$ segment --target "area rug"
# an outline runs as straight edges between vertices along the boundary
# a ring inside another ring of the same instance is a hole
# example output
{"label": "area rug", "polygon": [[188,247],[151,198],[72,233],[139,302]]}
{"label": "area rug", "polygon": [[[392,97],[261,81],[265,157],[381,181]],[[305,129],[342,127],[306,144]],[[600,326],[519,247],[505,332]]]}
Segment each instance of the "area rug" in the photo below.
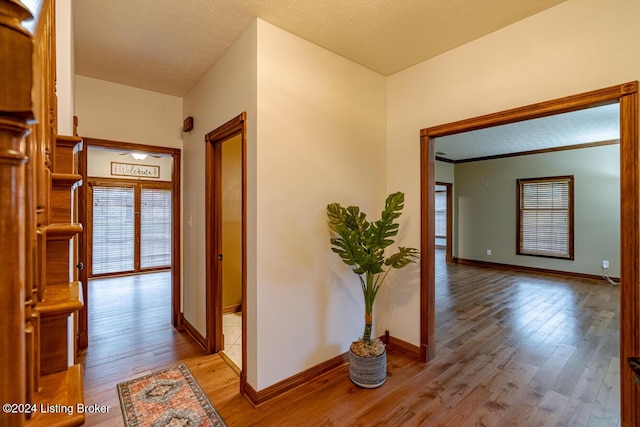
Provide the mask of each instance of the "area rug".
{"label": "area rug", "polygon": [[158,371],[142,377],[118,384],[117,388],[124,420],[126,427],[143,427],[147,426],[160,427],[178,426],[201,427],[217,427],[226,425],[196,381],[187,367],[183,364],[174,367]]}

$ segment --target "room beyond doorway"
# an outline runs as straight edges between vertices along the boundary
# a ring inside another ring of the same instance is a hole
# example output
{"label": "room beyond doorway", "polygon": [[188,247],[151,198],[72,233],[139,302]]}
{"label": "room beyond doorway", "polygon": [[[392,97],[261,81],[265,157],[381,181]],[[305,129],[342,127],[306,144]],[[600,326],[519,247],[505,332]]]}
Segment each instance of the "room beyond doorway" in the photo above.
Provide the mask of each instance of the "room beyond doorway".
{"label": "room beyond doorway", "polygon": [[[139,219],[129,221],[134,227],[134,242],[125,242],[134,247],[133,261],[129,255],[127,262],[133,262],[133,267],[127,273],[165,269],[171,269],[169,277],[171,282],[169,308],[171,312],[171,325],[180,328],[181,290],[181,270],[180,249],[181,237],[179,223],[181,208],[181,149],[83,137],[83,149],[79,154],[80,172],[86,185],[81,186],[79,192],[80,222],[86,226],[80,244],[81,264],[87,267],[82,270],[83,291],[85,298],[85,306],[79,315],[79,334],[88,337],[90,294],[88,279],[93,259],[91,240],[94,203],[90,201],[93,191],[88,190],[89,184],[92,179],[100,185],[106,180],[110,182],[114,179],[136,185],[124,186],[118,183],[121,189],[135,187],[133,191],[133,210],[126,211]],[[107,203],[104,218],[111,222],[113,213]],[[157,230],[163,230],[159,239]],[[153,226],[145,228],[141,223]],[[84,340],[84,348],[88,344],[88,340]],[[109,249],[109,241],[104,242]],[[140,220],[144,215],[145,221]]]}

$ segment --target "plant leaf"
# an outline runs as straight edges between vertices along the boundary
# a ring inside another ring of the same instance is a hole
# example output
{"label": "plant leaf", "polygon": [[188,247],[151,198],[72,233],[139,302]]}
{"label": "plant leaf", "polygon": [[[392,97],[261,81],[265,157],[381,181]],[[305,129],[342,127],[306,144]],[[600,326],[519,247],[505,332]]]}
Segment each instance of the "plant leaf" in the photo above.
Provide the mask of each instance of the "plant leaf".
{"label": "plant leaf", "polygon": [[385,261],[385,265],[389,266],[392,268],[399,269],[403,268],[410,263],[415,263],[418,257],[419,252],[416,248],[411,248],[399,247],[397,252],[389,256]]}
{"label": "plant leaf", "polygon": [[327,206],[327,214],[329,221],[329,226],[332,231],[337,232],[337,227],[344,225],[346,221],[345,216],[345,209],[338,203],[332,203]]}
{"label": "plant leaf", "polygon": [[388,195],[385,203],[385,207],[381,215],[381,219],[371,224],[370,232],[365,239],[368,246],[374,250],[382,250],[394,243],[392,238],[398,234],[399,225],[394,221],[401,215],[401,211],[404,206],[404,195],[401,191]]}

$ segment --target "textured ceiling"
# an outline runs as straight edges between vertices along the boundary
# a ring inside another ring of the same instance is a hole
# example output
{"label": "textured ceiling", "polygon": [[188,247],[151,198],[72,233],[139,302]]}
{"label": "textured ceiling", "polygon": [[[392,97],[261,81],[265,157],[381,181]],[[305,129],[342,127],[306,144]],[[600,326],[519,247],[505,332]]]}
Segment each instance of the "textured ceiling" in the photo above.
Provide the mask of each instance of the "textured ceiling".
{"label": "textured ceiling", "polygon": [[253,20],[257,17],[382,74],[389,75],[423,61],[565,1],[561,0],[323,0],[73,0],[76,74],[181,97],[197,82]]}
{"label": "textured ceiling", "polygon": [[435,139],[437,156],[449,160],[464,160],[513,153],[517,153],[550,148],[605,141],[615,140],[619,139],[619,104],[615,104],[541,118],[452,135]]}

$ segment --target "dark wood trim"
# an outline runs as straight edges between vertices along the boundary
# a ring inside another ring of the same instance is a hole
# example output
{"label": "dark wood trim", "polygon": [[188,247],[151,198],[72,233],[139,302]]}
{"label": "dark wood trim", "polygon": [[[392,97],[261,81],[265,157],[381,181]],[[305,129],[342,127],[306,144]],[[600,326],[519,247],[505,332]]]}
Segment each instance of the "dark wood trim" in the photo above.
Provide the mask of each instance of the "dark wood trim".
{"label": "dark wood trim", "polygon": [[244,388],[244,392],[242,393],[244,396],[246,400],[254,409],[258,406],[255,402],[259,402],[259,397],[258,393],[250,384],[246,384]]}
{"label": "dark wood trim", "polygon": [[241,312],[242,308],[242,304],[235,304],[237,305],[232,305],[223,307],[222,311],[223,315],[232,314],[237,312]]}
{"label": "dark wood trim", "polygon": [[205,146],[205,216],[206,220],[205,225],[205,303],[206,329],[205,352],[210,354],[216,351],[216,347],[213,338],[217,322],[216,323],[215,311],[217,303],[215,299],[215,294],[218,288],[214,283],[214,266],[212,265],[217,249],[211,247],[215,234],[214,225],[210,224],[212,221],[212,217],[216,211],[216,206],[214,200],[214,169],[218,169],[215,162],[218,156],[215,152],[215,148],[213,144],[207,142]]}
{"label": "dark wood trim", "polygon": [[172,188],[171,182],[167,181],[156,181],[132,179],[115,178],[99,177],[88,177],[88,181],[90,186],[98,185],[101,186],[127,186],[135,187],[140,185],[141,183],[143,187],[149,188],[153,188],[170,189]]}
{"label": "dark wood trim", "polygon": [[247,337],[247,295],[247,134],[246,111],[239,116],[242,122],[241,138],[242,138],[242,198],[242,240],[241,244],[242,258],[241,264],[242,286],[242,304],[244,308],[241,315],[242,321],[242,334],[241,341],[242,349],[241,362],[242,364],[240,376],[240,393],[243,393],[247,385]]}
{"label": "dark wood trim", "polygon": [[[78,222],[82,224],[85,228],[83,233],[78,234],[78,260],[82,267],[78,272],[78,279],[82,286],[83,295],[85,296],[83,308],[78,312],[78,324],[77,347],[81,350],[87,348],[89,344],[89,323],[88,314],[89,310],[88,285],[88,235],[88,201],[87,160],[87,145],[83,139],[77,154],[78,166],[78,173],[82,178],[82,183],[77,190],[77,202]],[[74,115],[74,134],[77,129],[77,117]]]}
{"label": "dark wood trim", "polygon": [[185,331],[190,335],[203,351],[207,352],[206,345],[206,338],[180,313],[181,320],[181,324]]}
{"label": "dark wood trim", "polygon": [[234,372],[236,375],[240,376],[241,372],[240,368],[236,365],[236,363],[223,351],[221,351],[217,353],[229,366]]}
{"label": "dark wood trim", "polygon": [[435,159],[437,161],[454,164],[457,162],[454,160],[445,158],[438,156],[436,156]]}
{"label": "dark wood trim", "polygon": [[117,150],[136,151],[155,154],[166,154],[173,155],[180,152],[180,149],[160,146],[148,145],[128,142],[108,140],[95,138],[85,137],[85,140],[88,146],[106,148]]}
{"label": "dark wood trim", "polygon": [[434,138],[506,124],[574,111],[610,104],[617,102],[621,97],[637,91],[637,82],[631,82],[608,87],[602,89],[565,97],[480,116],[422,129],[419,134],[424,137]]}
{"label": "dark wood trim", "polygon": [[91,279],[98,278],[104,278],[123,277],[141,274],[146,273],[150,273],[164,271],[170,271],[172,267],[158,267],[154,268],[147,268],[139,270],[133,271],[129,271],[110,273],[96,274],[91,276]]}
{"label": "dark wood trim", "polygon": [[423,129],[420,133],[421,139],[421,284],[420,330],[421,361],[424,348],[436,351],[428,346],[435,338],[435,281],[433,255],[435,243],[431,233],[434,221],[433,202],[428,195],[433,193],[435,152],[434,138],[479,129],[614,103],[620,103],[621,122],[620,137],[621,164],[620,168],[621,182],[621,318],[621,346],[620,350],[621,372],[621,421],[623,426],[640,425],[638,390],[626,358],[640,354],[640,273],[637,266],[640,255],[640,224],[638,220],[640,216],[640,172],[638,143],[638,82],[635,81],[598,90],[441,125]]}
{"label": "dark wood trim", "polygon": [[[603,276],[583,273],[557,270],[532,267],[508,264],[461,258],[456,258],[455,262],[460,264],[505,270],[519,272],[554,275],[555,276],[567,276],[597,280],[604,280]],[[616,277],[611,277],[609,278],[615,281],[619,281],[620,279]]]}
{"label": "dark wood trim", "polygon": [[181,230],[182,219],[181,214],[182,209],[181,180],[181,150],[174,150],[173,155],[172,184],[172,220],[173,224],[172,249],[172,261],[171,265],[172,275],[172,290],[171,315],[172,325],[178,329],[182,329],[181,320],[181,291],[182,275],[181,268],[182,264],[181,245],[182,241]]}
{"label": "dark wood trim", "polygon": [[414,345],[405,341],[399,339],[392,336],[389,336],[386,343],[387,351],[396,350],[420,361],[420,347]]}
{"label": "dark wood trim", "polygon": [[[138,273],[140,270],[140,263],[141,255],[140,257],[141,247],[141,185],[142,181],[137,181],[134,190],[134,250],[133,252],[134,256],[134,270]],[[96,185],[95,180],[93,185]]]}
{"label": "dark wood trim", "polygon": [[257,407],[277,397],[315,380],[320,376],[348,363],[349,356],[347,351],[290,377],[262,390],[257,391],[247,383],[244,395],[251,405]]}
{"label": "dark wood trim", "polygon": [[176,325],[174,326],[178,331],[183,332],[185,331],[184,322],[184,317],[183,313],[178,313],[176,316]]}
{"label": "dark wood trim", "polygon": [[[574,251],[574,231],[575,227],[574,208],[574,175],[566,175],[564,176],[538,177],[534,178],[521,178],[516,180],[516,255],[530,256],[546,258],[571,260],[575,260]],[[530,183],[548,182],[550,181],[556,182],[565,181],[568,183],[568,213],[569,219],[568,252],[568,256],[559,256],[540,253],[522,252],[523,230],[522,216],[523,209],[522,204],[523,188],[523,184]]]}
{"label": "dark wood trim", "polygon": [[[310,383],[322,375],[348,363],[349,357],[349,353],[345,352],[312,367],[277,383],[260,391],[257,391],[247,384],[244,395],[251,405],[257,407],[292,390]],[[388,350],[396,350],[416,359],[420,359],[421,355],[421,348],[412,344],[386,334],[379,338],[385,342]]]}
{"label": "dark wood trim", "polygon": [[[205,229],[206,297],[207,353],[216,352],[224,349],[222,326],[222,270],[219,266],[217,256],[221,251],[221,223],[215,219],[221,217],[221,201],[219,196],[221,181],[221,143],[236,135],[240,135],[242,147],[241,152],[242,172],[242,228],[241,245],[242,305],[246,308],[247,291],[247,150],[246,111],[237,116],[221,126],[205,135],[205,207],[206,225]],[[247,309],[242,309],[242,357],[240,377],[240,393],[245,394],[249,390],[246,378],[247,362]]]}
{"label": "dark wood trim", "polygon": [[205,140],[208,142],[212,142],[221,141],[226,139],[239,133],[244,128],[244,124],[246,121],[246,112],[243,112],[219,127],[205,135]]}
{"label": "dark wood trim", "polygon": [[640,208],[639,204],[640,182],[638,115],[638,104],[637,81],[633,87],[629,86],[627,93],[620,98],[621,148],[620,176],[621,181],[621,265],[620,320],[621,324],[620,347],[621,415],[622,426],[640,426],[639,389],[634,380],[634,374],[627,362],[628,358],[640,355],[640,295],[638,263],[640,256],[639,244],[640,240]]}
{"label": "dark wood trim", "polygon": [[430,144],[427,136],[421,136],[420,154],[421,164],[420,174],[421,182],[421,241],[420,246],[421,254],[420,261],[421,281],[420,304],[420,361],[427,362],[435,357],[435,347],[436,341],[435,328],[435,211],[435,144],[432,140]]}
{"label": "dark wood trim", "polygon": [[[489,156],[450,161],[455,164],[489,160],[507,158],[531,155],[548,153],[571,150],[589,148],[619,144],[619,140],[611,140],[587,143],[563,146],[550,148],[526,151]],[[437,160],[445,161],[446,160],[441,158]]]}

